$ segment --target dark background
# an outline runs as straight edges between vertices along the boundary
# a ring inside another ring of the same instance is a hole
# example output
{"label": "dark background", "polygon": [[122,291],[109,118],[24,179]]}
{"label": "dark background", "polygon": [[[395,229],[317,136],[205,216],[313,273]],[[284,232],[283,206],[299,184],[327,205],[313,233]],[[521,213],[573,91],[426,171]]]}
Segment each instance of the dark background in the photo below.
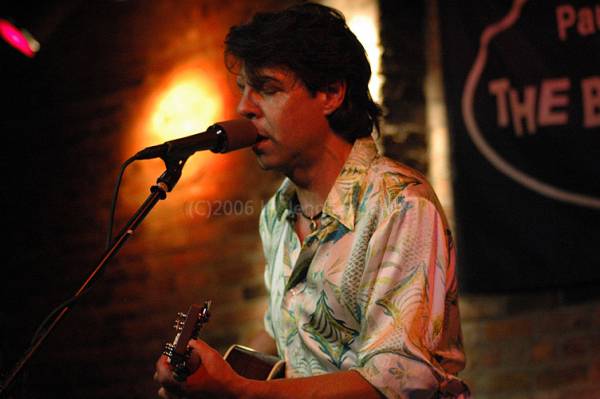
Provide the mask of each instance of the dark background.
{"label": "dark background", "polygon": [[[596,253],[600,239],[600,210],[560,201],[540,194],[518,183],[495,168],[474,145],[463,121],[461,103],[465,82],[479,48],[479,40],[484,29],[501,20],[511,10],[511,1],[462,1],[458,4],[441,1],[445,83],[452,143],[456,216],[463,291],[483,293],[559,290],[570,296],[594,294],[600,284],[600,259]],[[496,36],[490,44],[487,62],[476,92],[474,110],[477,122],[485,138],[495,151],[517,169],[556,187],[598,198],[600,169],[597,160],[600,153],[600,128],[583,129],[580,81],[582,77],[597,76],[599,59],[600,36],[578,37],[571,28],[569,43],[559,42],[556,30],[554,9],[563,2],[527,2],[522,10],[521,17],[513,27]],[[536,85],[539,94],[541,80],[566,77],[571,79],[570,105],[566,108],[570,120],[567,126],[538,127],[535,135],[525,132],[523,137],[517,138],[511,125],[507,128],[497,128],[495,99],[488,93],[487,81],[506,77],[521,93],[526,85]],[[573,5],[576,11],[581,7],[593,3],[583,1]]]}

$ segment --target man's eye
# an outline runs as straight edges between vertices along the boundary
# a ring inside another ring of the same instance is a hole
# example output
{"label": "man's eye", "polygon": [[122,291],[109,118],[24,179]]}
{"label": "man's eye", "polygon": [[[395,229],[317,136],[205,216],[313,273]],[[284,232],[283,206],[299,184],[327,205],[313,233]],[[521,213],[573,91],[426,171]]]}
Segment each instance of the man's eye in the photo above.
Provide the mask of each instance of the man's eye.
{"label": "man's eye", "polygon": [[269,86],[265,86],[260,89],[260,93],[264,95],[272,95],[280,91],[280,89],[276,87]]}

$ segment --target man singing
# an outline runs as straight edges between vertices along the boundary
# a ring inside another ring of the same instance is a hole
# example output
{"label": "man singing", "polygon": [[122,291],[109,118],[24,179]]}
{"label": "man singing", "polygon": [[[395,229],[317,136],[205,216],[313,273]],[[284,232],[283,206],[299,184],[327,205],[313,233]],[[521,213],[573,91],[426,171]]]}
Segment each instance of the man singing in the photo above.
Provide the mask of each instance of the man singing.
{"label": "man singing", "polygon": [[437,398],[468,397],[468,388],[456,376],[465,363],[459,319],[454,247],[444,212],[430,186],[418,172],[378,154],[370,133],[377,128],[381,109],[372,101],[367,87],[371,73],[364,49],[337,10],[316,4],[306,3],[278,12],[256,14],[248,24],[232,27],[225,41],[227,66],[235,75],[242,95],[237,111],[255,125],[261,137],[253,149],[262,168],[281,172],[287,178],[261,212],[260,230],[266,261],[265,279],[269,304],[264,320],[265,334],[255,342],[261,350],[273,349],[286,363],[286,379],[267,381],[250,380],[235,373],[218,352],[200,340],[189,342],[202,364],[183,384],[173,380],[166,357],[159,358],[155,377],[161,385],[159,395],[164,398]]}

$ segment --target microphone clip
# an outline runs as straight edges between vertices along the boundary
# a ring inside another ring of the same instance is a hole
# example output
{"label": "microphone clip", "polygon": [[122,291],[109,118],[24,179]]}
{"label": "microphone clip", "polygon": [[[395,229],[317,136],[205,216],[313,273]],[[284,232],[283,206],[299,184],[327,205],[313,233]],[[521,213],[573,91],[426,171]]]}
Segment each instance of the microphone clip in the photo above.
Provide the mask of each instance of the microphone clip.
{"label": "microphone clip", "polygon": [[189,157],[189,155],[182,158],[178,157],[174,157],[166,156],[161,157],[165,164],[166,168],[162,175],[158,177],[157,181],[157,185],[152,187],[151,190],[152,191],[159,189],[165,194],[163,194],[166,198],[166,192],[171,192],[181,177],[183,168],[185,163]]}

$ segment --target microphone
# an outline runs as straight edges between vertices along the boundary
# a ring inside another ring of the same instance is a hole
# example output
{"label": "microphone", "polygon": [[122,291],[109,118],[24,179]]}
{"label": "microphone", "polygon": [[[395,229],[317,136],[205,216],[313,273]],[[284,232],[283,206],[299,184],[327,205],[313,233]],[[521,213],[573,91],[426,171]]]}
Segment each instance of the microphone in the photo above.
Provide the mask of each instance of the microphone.
{"label": "microphone", "polygon": [[158,158],[172,158],[179,159],[186,158],[198,151],[207,150],[217,153],[224,153],[251,146],[257,142],[258,136],[258,132],[254,125],[248,119],[237,119],[217,123],[212,125],[204,132],[177,139],[167,141],[162,144],[148,147],[140,151],[131,158],[138,160]]}

